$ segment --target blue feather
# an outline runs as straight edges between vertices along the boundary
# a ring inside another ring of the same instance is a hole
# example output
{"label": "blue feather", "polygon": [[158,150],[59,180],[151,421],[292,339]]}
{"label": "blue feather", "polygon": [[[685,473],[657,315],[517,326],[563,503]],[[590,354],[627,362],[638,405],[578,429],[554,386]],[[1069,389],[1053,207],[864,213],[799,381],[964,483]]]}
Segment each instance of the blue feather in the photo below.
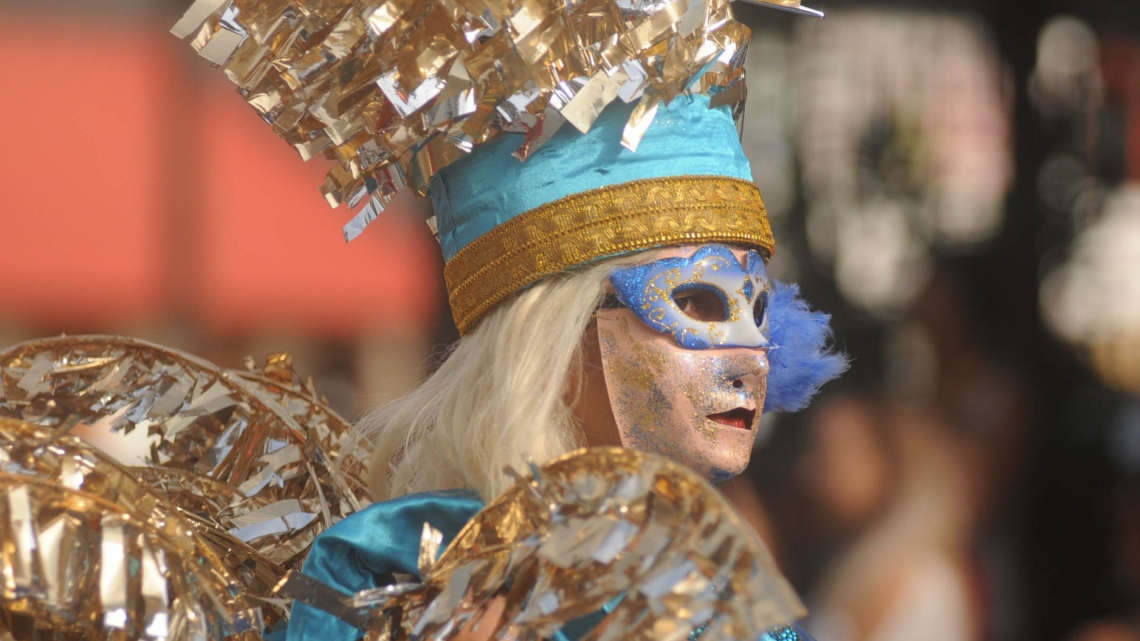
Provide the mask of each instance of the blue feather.
{"label": "blue feather", "polygon": [[795,411],[805,408],[822,385],[843,373],[849,367],[846,355],[835,351],[830,344],[831,332],[829,315],[812,310],[799,295],[799,287],[794,284],[784,284],[774,281],[769,310],[769,336],[772,347],[769,352],[770,368],[764,412]]}

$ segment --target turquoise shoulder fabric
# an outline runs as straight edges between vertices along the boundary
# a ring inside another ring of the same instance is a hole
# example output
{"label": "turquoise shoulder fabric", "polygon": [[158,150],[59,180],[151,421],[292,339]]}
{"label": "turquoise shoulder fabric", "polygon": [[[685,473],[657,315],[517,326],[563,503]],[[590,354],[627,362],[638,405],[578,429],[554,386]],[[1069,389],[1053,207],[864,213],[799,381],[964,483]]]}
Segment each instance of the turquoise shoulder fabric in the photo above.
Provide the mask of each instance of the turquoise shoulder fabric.
{"label": "turquoise shoulder fabric", "polygon": [[[316,538],[302,569],[303,573],[349,594],[389,583],[393,573],[418,574],[417,564],[421,534],[425,522],[443,533],[445,547],[484,505],[478,496],[471,492],[447,491],[411,495],[372,505],[342,520]],[[329,614],[296,602],[292,609],[286,638],[290,641],[355,641],[363,635],[361,631]]]}
{"label": "turquoise shoulder fabric", "polygon": [[445,260],[449,260],[462,248],[500,224],[526,212],[569,195],[641,179],[691,175],[716,176],[752,180],[751,168],[742,150],[737,130],[728,106],[709,109],[708,95],[682,95],[660,109],[634,153],[621,146],[622,133],[633,107],[617,100],[605,109],[588,133],[583,135],[571,125],[565,123],[551,139],[524,162],[511,156],[525,140],[523,134],[504,134],[441,170],[433,179],[429,187]]}

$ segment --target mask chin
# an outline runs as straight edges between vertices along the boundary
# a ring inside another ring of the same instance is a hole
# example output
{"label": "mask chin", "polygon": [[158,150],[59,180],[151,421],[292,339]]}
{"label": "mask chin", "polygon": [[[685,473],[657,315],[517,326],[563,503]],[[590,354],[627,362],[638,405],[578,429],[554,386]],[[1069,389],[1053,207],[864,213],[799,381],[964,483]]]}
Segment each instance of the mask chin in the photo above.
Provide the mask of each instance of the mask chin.
{"label": "mask chin", "polygon": [[652,330],[629,308],[601,309],[595,314],[603,373],[621,443],[625,447],[663,455],[686,465],[712,482],[721,482],[743,471],[748,464],[764,402],[768,370],[767,350],[752,348],[730,348],[703,350],[684,349],[668,334]]}

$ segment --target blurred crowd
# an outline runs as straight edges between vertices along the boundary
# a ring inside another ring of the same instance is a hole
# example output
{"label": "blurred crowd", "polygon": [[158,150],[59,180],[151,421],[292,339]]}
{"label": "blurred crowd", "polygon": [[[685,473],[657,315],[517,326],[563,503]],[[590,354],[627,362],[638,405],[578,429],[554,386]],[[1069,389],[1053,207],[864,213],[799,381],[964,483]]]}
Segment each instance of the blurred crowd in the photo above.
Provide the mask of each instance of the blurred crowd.
{"label": "blurred crowd", "polygon": [[777,56],[759,56],[760,76],[783,64],[778,90],[788,110],[753,144],[788,151],[785,176],[792,196],[775,203],[783,245],[774,265],[804,283],[813,301],[832,313],[838,341],[853,357],[852,371],[802,414],[774,417],[747,478],[725,488],[768,541],[812,611],[808,630],[829,641],[1044,639],[1076,641],[1140,640],[1140,412],[1140,348],[1140,17],[1129,3],[1040,4],[1031,10],[1011,2],[948,10],[907,3],[857,5],[817,23],[776,30]]}
{"label": "blurred crowd", "polygon": [[749,488],[729,488],[771,542],[790,577],[809,599],[812,633],[832,641],[867,640],[1067,639],[1073,641],[1130,641],[1140,638],[1140,497],[1137,493],[1140,414],[1136,399],[1077,372],[1077,362],[1062,362],[1065,392],[1050,398],[1057,381],[1044,382],[1038,359],[1024,360],[989,340],[960,263],[940,261],[928,288],[919,296],[889,343],[881,379],[849,380],[832,387],[804,414],[780,418],[754,460]]}
{"label": "blurred crowd", "polygon": [[[835,1],[822,23],[737,3],[738,14],[755,32],[742,134],[779,243],[772,272],[801,284],[809,301],[832,314],[838,345],[852,356],[852,369],[802,414],[767,416],[750,471],[724,488],[765,539],[812,612],[806,627],[822,641],[1140,641],[1140,3],[1108,0],[1025,2]],[[0,344],[63,332],[131,334],[185,349],[229,367],[248,355],[284,350],[349,419],[415,385],[457,336],[445,310],[439,258],[422,203],[399,201],[359,240],[345,246],[318,190],[324,168],[298,162],[185,44],[165,33],[188,1],[0,0],[0,117],[8,124],[0,164]]]}

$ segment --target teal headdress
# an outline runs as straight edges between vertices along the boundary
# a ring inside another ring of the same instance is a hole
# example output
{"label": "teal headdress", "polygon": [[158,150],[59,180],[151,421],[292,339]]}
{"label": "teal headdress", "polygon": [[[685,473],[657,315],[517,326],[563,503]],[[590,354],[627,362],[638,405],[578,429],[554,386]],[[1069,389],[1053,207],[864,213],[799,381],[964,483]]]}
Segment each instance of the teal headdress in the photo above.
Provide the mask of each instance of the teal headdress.
{"label": "teal headdress", "polygon": [[659,246],[717,241],[756,246],[770,253],[774,247],[767,219],[728,106],[710,108],[708,95],[681,96],[660,111],[634,153],[620,144],[620,134],[632,107],[618,103],[607,108],[587,135],[566,127],[523,163],[511,155],[515,136],[502,136],[439,172],[433,181],[430,192],[435,209],[439,236],[446,262],[445,273],[453,315],[462,333],[484,312],[519,289],[561,270],[610,256]]}
{"label": "teal headdress", "polygon": [[[379,215],[393,194],[406,186],[433,198],[453,313],[463,333],[486,311],[514,292],[554,272],[624,252],[692,242],[730,242],[773,250],[765,212],[739,144],[732,111],[744,96],[743,62],[751,32],[733,19],[728,0],[197,0],[174,29],[211,61],[222,66],[250,105],[306,159],[321,154],[337,162],[322,191],[331,204],[361,208],[344,229],[349,240]],[[793,0],[755,0],[758,4],[816,15]]]}

